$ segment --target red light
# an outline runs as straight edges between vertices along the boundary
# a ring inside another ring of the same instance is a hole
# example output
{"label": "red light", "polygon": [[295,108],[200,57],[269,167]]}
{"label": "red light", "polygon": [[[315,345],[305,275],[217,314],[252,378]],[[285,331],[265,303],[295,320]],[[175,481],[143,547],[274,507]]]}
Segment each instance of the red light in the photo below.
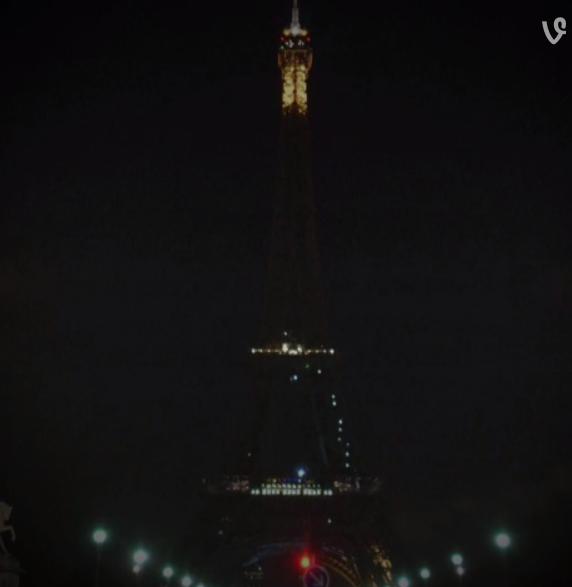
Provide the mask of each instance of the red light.
{"label": "red light", "polygon": [[303,569],[307,569],[310,567],[311,563],[311,557],[305,554],[301,556],[300,561],[300,565]]}

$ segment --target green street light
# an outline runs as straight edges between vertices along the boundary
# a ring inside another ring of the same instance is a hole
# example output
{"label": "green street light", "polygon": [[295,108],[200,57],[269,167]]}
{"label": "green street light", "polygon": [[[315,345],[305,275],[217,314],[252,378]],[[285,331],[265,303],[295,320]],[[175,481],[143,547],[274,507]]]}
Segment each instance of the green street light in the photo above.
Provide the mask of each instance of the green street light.
{"label": "green street light", "polygon": [[190,576],[186,575],[182,578],[182,580],[181,582],[183,587],[190,587],[192,584],[192,580]]}
{"label": "green street light", "polygon": [[98,529],[94,531],[92,536],[95,543],[99,545],[103,544],[107,539],[108,536],[106,531],[102,529]]}
{"label": "green street light", "polygon": [[495,542],[498,547],[502,549],[505,549],[509,547],[511,542],[510,538],[508,534],[504,532],[500,532],[502,533],[497,534],[495,538]]}
{"label": "green street light", "polygon": [[409,587],[410,584],[408,579],[405,577],[401,577],[397,582],[398,587]]}
{"label": "green street light", "polygon": [[451,559],[453,563],[453,564],[457,566],[462,565],[463,561],[463,557],[459,554],[457,553],[452,555]]}
{"label": "green street light", "polygon": [[100,571],[102,550],[102,546],[107,539],[108,536],[106,531],[100,528],[93,531],[92,537],[97,547],[97,557],[94,582],[94,587],[99,587],[99,577]]}
{"label": "green street light", "polygon": [[174,572],[172,567],[168,566],[163,569],[163,576],[168,579],[169,579],[173,576]]}
{"label": "green street light", "polygon": [[148,559],[148,553],[141,549],[134,553],[134,560],[136,564],[140,566],[144,564]]}
{"label": "green street light", "polygon": [[511,544],[511,540],[509,535],[505,532],[499,532],[495,537],[495,543],[499,548],[501,553],[502,565],[503,569],[504,581],[505,585],[509,584],[508,568],[507,559],[507,549]]}
{"label": "green street light", "polygon": [[420,575],[422,579],[426,581],[428,580],[430,576],[430,572],[428,568],[422,568],[420,572]]}

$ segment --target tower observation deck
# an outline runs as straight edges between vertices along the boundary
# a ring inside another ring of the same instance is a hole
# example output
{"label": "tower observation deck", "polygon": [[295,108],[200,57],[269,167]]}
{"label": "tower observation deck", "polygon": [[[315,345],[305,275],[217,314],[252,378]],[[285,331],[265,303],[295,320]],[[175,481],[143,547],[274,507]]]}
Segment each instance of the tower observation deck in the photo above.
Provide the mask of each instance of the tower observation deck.
{"label": "tower observation deck", "polygon": [[[250,350],[253,364],[253,427],[235,462],[232,470],[215,479],[204,479],[206,538],[193,547],[204,568],[204,583],[224,581],[224,585],[276,585],[271,569],[308,551],[316,563],[331,570],[333,585],[372,586],[392,584],[391,567],[387,554],[388,533],[379,498],[380,480],[363,472],[345,415],[336,368],[337,353],[328,336],[319,268],[308,112],[308,79],[314,61],[310,33],[300,24],[298,1],[294,0],[291,24],[279,35],[278,64],[282,77],[281,100],[281,124],[277,188],[267,284],[260,336]],[[281,572],[297,577],[295,564],[286,565]]]}

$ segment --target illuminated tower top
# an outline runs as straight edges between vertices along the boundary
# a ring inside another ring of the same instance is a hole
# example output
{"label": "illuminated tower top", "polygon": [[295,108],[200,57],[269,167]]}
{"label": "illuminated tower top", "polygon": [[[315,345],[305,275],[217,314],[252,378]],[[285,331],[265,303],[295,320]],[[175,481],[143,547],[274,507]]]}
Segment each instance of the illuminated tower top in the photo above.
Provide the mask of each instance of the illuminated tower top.
{"label": "illuminated tower top", "polygon": [[282,85],[282,117],[275,212],[269,271],[264,317],[264,331],[261,342],[264,348],[287,353],[300,346],[322,352],[328,352],[328,347],[323,299],[321,290],[315,220],[309,121],[307,115],[307,77],[312,64],[312,51],[308,32],[300,23],[297,0],[294,1],[290,26],[282,30],[278,54],[278,64],[281,71]]}
{"label": "illuminated tower top", "polygon": [[307,111],[307,77],[312,64],[312,53],[308,31],[300,26],[297,0],[294,0],[291,24],[289,28],[284,29],[280,38],[280,45],[278,57],[278,63],[282,73],[282,109],[284,114],[296,113],[305,115]]}

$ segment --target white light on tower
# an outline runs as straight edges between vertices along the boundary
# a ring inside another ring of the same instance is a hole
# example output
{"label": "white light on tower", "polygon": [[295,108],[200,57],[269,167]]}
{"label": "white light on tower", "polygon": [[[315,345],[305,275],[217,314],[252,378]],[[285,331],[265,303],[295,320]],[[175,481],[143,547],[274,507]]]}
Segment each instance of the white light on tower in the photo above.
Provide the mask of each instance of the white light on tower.
{"label": "white light on tower", "polygon": [[182,581],[181,582],[183,587],[190,587],[192,584],[192,579],[187,575],[185,575],[182,579]]}
{"label": "white light on tower", "polygon": [[465,570],[462,566],[458,566],[456,569],[456,571],[459,576],[463,576],[465,574]]}
{"label": "white light on tower", "polygon": [[454,554],[451,559],[454,565],[458,566],[462,564],[463,563],[463,559],[461,555],[459,554]]}
{"label": "white light on tower", "polygon": [[163,569],[163,576],[168,579],[169,579],[173,576],[174,572],[172,568],[173,567],[168,566]]}
{"label": "white light on tower", "polygon": [[137,574],[138,573],[139,573],[141,569],[140,565],[135,564],[133,568],[133,572]]}
{"label": "white light on tower", "polygon": [[429,569],[425,568],[423,568],[422,570],[421,568],[420,574],[421,578],[425,580],[429,579],[430,575],[430,573]]}
{"label": "white light on tower", "polygon": [[306,472],[304,468],[299,468],[297,472],[298,477],[301,478],[305,476]]}
{"label": "white light on tower", "polygon": [[409,587],[409,580],[405,577],[401,577],[397,582],[398,587]]}

